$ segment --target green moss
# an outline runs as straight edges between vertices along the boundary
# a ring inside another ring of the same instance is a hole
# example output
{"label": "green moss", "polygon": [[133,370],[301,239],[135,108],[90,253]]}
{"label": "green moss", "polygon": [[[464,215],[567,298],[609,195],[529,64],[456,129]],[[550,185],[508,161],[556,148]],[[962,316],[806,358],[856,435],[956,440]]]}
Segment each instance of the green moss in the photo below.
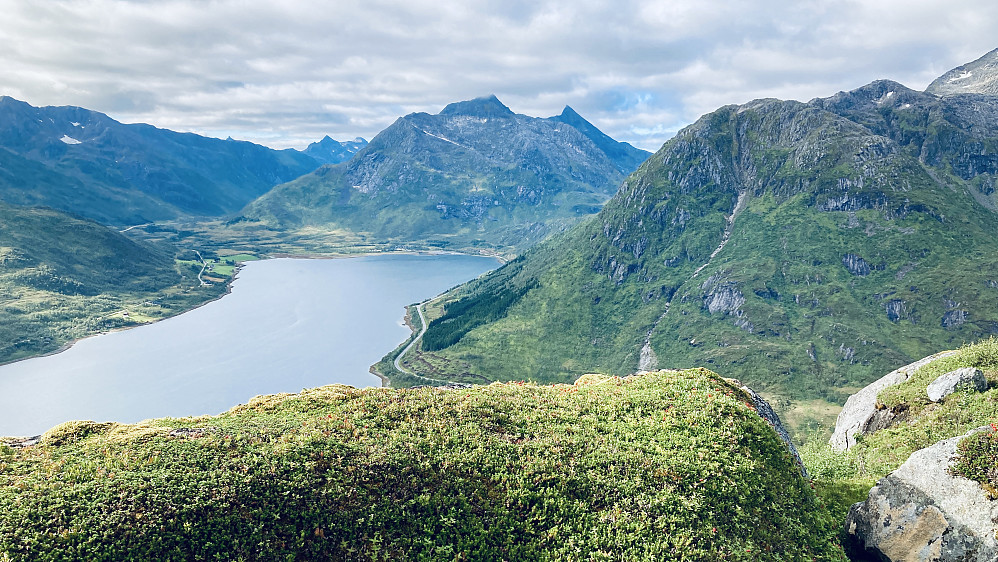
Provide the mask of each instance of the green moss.
{"label": "green moss", "polygon": [[0,553],[16,560],[140,558],[144,559],[543,560],[845,560],[835,538],[837,525],[798,472],[785,446],[747,404],[743,393],[707,370],[655,373],[623,379],[590,375],[574,385],[493,384],[460,391],[367,389],[333,386],[287,395],[261,397],[217,417],[154,420],[139,426],[65,425],[53,434],[61,439],[20,450],[0,446]]}
{"label": "green moss", "polygon": [[990,431],[984,431],[976,433],[960,441],[957,451],[957,456],[951,468],[953,473],[975,481],[979,482],[992,500],[998,499],[998,424],[992,422]]}

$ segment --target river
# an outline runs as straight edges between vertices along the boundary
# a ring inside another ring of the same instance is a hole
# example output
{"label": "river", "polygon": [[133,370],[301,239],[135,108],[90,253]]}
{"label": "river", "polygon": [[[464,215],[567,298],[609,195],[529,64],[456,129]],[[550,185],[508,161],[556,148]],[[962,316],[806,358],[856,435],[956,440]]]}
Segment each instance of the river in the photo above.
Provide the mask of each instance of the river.
{"label": "river", "polygon": [[394,254],[337,259],[275,259],[246,263],[233,283],[231,294],[187,313],[152,324],[84,339],[62,353],[0,366],[0,435],[35,435],[65,421],[79,419],[131,423],[149,418],[217,414],[262,393],[292,392],[336,382],[359,387],[380,386],[380,380],[367,369],[411,334],[402,321],[405,305],[424,300],[496,267],[496,259],[475,256]]}

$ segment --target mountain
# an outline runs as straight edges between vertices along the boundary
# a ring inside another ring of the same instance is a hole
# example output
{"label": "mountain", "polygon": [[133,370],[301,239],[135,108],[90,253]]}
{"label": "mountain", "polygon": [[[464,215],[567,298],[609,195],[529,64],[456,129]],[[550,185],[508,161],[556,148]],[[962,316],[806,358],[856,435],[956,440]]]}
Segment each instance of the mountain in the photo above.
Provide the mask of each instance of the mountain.
{"label": "mountain", "polygon": [[[186,284],[174,261],[174,249],[135,241],[98,223],[54,210],[13,206],[0,202],[0,353],[0,363],[52,351],[70,340],[114,328],[139,323],[167,316],[224,292],[223,286],[190,290],[189,285],[197,285],[196,275],[189,275]],[[131,309],[131,314],[123,314],[124,309]]]}
{"label": "mountain", "polygon": [[348,160],[357,152],[367,145],[368,141],[361,137],[356,138],[352,141],[338,141],[334,140],[327,135],[320,141],[309,144],[303,152],[321,164],[337,164]]}
{"label": "mountain", "polygon": [[958,67],[944,74],[932,82],[926,90],[927,93],[942,96],[973,93],[975,94],[998,95],[998,49],[995,49],[982,57],[970,63]]}
{"label": "mountain", "polygon": [[568,108],[560,117],[544,119],[518,115],[493,96],[449,104],[438,114],[415,113],[400,118],[345,163],[322,168],[271,191],[245,208],[242,219],[287,229],[318,227],[349,230],[404,245],[412,244],[456,248],[521,248],[599,209],[616,190],[620,182],[648,153],[610,139]]}
{"label": "mountain", "polygon": [[43,205],[115,225],[135,224],[187,215],[216,216],[235,211],[276,185],[315,169],[320,163],[311,157],[294,150],[277,151],[247,142],[214,139],[188,133],[179,133],[142,124],[122,124],[101,113],[77,107],[36,107],[5,96],[0,98],[0,198],[14,204],[34,206]]}
{"label": "mountain", "polygon": [[482,381],[488,378],[560,381],[588,372],[623,374],[639,369],[709,365],[780,398],[781,407],[800,406],[789,422],[799,426],[811,415],[826,421],[850,388],[861,387],[880,374],[928,353],[998,332],[998,195],[998,98],[980,95],[939,97],[880,80],[860,89],[805,103],[767,99],[719,109],[681,131],[625,181],[617,195],[596,216],[533,249],[494,272],[450,292],[440,303],[427,307],[431,321],[416,356],[407,356],[411,369],[436,379]]}

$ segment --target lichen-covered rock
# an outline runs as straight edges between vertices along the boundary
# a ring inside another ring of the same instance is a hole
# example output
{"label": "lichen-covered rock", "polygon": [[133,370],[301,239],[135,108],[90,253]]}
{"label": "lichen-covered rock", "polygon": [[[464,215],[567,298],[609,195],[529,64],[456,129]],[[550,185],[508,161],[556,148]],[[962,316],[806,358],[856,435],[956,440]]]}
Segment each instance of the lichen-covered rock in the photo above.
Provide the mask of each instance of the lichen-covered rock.
{"label": "lichen-covered rock", "polygon": [[929,399],[934,402],[938,402],[947,396],[959,390],[970,389],[979,392],[987,390],[988,382],[981,370],[976,368],[968,367],[948,372],[942,375],[929,384],[926,390]]}
{"label": "lichen-covered rock", "polygon": [[945,440],[916,452],[899,468],[879,481],[871,491],[867,500],[853,505],[846,520],[847,543],[853,559],[926,562],[930,561],[993,562],[998,559],[998,542],[995,538],[998,502],[991,502],[978,483],[962,477],[950,475],[949,469],[959,443],[964,437],[986,428],[978,428],[965,435]]}
{"label": "lichen-covered rock", "polygon": [[829,442],[832,447],[839,450],[845,450],[855,444],[855,435],[863,435],[871,432],[883,426],[884,411],[877,409],[877,395],[885,388],[902,383],[908,380],[911,375],[921,367],[938,359],[956,354],[956,351],[947,351],[932,355],[893,371],[862,389],[848,398],[837,419],[834,432]]}
{"label": "lichen-covered rock", "polygon": [[768,402],[759,394],[747,386],[741,385],[738,381],[734,381],[745,392],[751,397],[756,413],[771,426],[780,438],[786,445],[795,459],[803,477],[809,478],[807,470],[789,434],[778,415]]}

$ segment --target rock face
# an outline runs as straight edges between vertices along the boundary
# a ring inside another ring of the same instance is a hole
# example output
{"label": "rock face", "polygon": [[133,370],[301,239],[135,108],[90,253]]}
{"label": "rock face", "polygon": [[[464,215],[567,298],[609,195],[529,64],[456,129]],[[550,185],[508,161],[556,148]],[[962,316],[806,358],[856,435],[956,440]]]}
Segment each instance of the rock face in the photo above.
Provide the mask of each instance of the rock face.
{"label": "rock face", "polygon": [[842,263],[851,274],[858,276],[868,276],[871,270],[867,262],[861,257],[854,254],[845,254],[842,259]]}
{"label": "rock face", "polygon": [[947,396],[961,389],[973,389],[974,391],[981,392],[987,390],[988,382],[983,373],[980,369],[972,368],[968,367],[955,370],[940,376],[936,380],[929,384],[926,390],[930,400],[937,403]]}
{"label": "rock face", "polygon": [[960,440],[986,428],[976,429],[963,436],[948,439],[916,452],[898,469],[878,482],[871,491],[867,500],[853,505],[845,524],[853,560],[993,562],[998,559],[998,542],[995,538],[998,502],[991,502],[978,483],[959,476],[952,476],[948,471]]}
{"label": "rock face", "polygon": [[973,93],[977,94],[998,95],[998,48],[974,61],[957,67],[944,74],[929,85],[925,92],[941,96]]}
{"label": "rock face", "polygon": [[745,391],[752,399],[757,414],[767,422],[774,430],[780,438],[787,446],[794,458],[804,478],[809,478],[807,470],[788,432],[779,417],[768,402],[760,395],[747,386],[741,385],[741,390]]}
{"label": "rock face", "polygon": [[935,354],[895,370],[867,386],[848,398],[837,419],[834,432],[829,442],[832,447],[844,451],[856,443],[856,435],[865,435],[881,428],[884,424],[884,417],[890,415],[889,411],[877,409],[877,396],[885,388],[905,382],[921,367],[938,359],[956,354],[956,351],[947,351]]}

